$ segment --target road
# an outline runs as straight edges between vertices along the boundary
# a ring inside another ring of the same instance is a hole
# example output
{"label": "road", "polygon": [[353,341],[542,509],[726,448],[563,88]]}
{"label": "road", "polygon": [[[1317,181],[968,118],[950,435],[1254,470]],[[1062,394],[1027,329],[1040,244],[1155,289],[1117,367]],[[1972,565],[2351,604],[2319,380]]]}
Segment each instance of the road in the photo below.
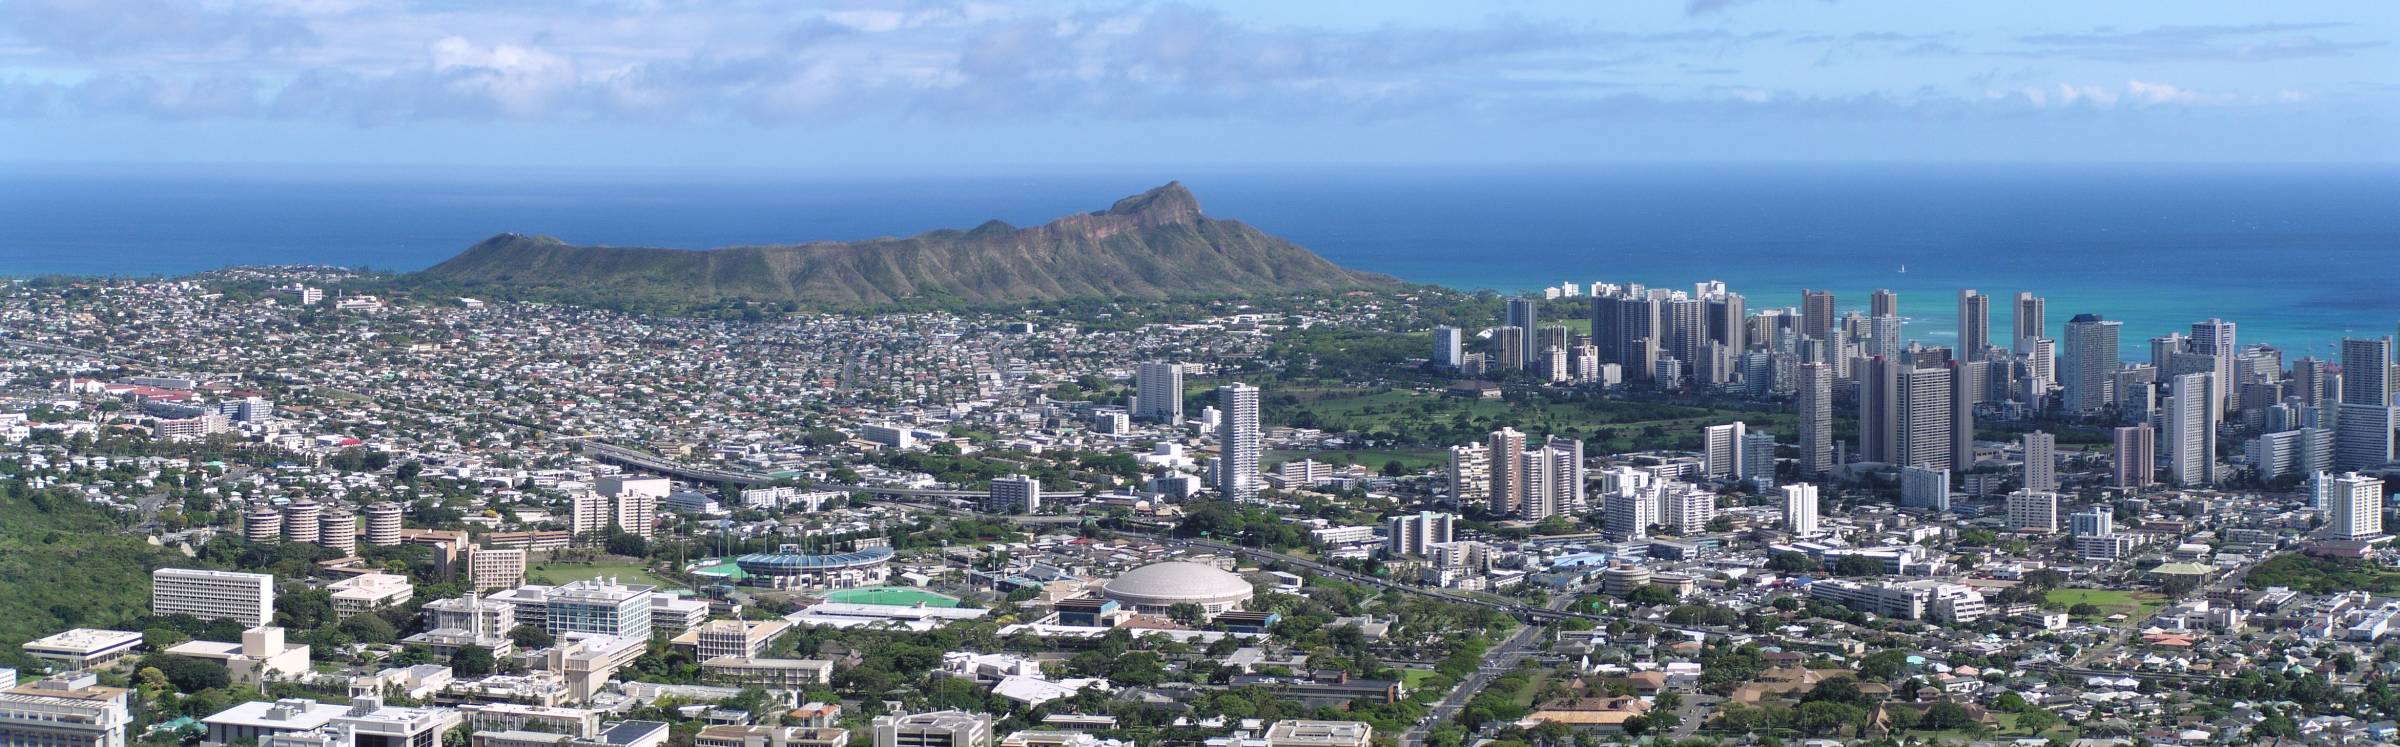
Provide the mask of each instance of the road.
{"label": "road", "polygon": [[[1538,642],[1549,628],[1537,623],[1523,626],[1516,633],[1488,652],[1485,662],[1466,678],[1457,684],[1447,696],[1432,707],[1427,717],[1403,734],[1399,741],[1402,747],[1417,747],[1437,724],[1450,723],[1467,704],[1496,678],[1515,669],[1538,648]],[[1576,592],[1557,595],[1545,607],[1554,611],[1562,609],[1577,597]]]}

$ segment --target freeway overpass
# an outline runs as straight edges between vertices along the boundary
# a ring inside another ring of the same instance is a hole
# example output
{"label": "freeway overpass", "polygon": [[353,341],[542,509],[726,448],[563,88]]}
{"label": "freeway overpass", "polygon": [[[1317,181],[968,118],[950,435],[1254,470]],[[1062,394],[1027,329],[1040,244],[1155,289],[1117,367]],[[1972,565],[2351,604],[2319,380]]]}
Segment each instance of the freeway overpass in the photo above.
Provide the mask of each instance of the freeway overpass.
{"label": "freeway overpass", "polygon": [[[694,481],[707,483],[747,485],[769,485],[777,479],[764,474],[718,469],[681,463],[644,452],[587,438],[575,439],[583,453],[600,460]],[[899,499],[956,499],[981,500],[988,496],[988,491],[913,488],[825,483],[815,486],[822,490],[857,493]],[[1071,516],[1002,515],[972,514],[978,517],[1024,524],[1061,524],[1080,523],[1083,517]],[[1082,491],[1045,491],[1041,496],[1046,499],[1082,498]]]}

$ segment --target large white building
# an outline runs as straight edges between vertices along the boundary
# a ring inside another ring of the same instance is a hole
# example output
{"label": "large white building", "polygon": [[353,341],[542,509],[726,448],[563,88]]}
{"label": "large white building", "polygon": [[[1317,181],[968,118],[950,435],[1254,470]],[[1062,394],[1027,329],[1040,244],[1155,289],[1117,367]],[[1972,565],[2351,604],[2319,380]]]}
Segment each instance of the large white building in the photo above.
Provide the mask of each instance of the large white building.
{"label": "large white building", "polygon": [[984,509],[988,513],[1009,514],[1033,514],[1039,511],[1041,503],[1041,482],[1036,478],[1020,475],[1009,475],[993,479],[989,484]]}
{"label": "large white building", "polygon": [[1167,614],[1175,604],[1189,603],[1197,605],[1210,617],[1222,612],[1241,609],[1254,595],[1254,585],[1239,576],[1209,565],[1183,561],[1168,561],[1143,566],[1127,571],[1102,586],[1103,595],[1136,612],[1155,614]]}
{"label": "large white building", "polygon": [[368,573],[334,582],[327,586],[337,618],[344,619],[379,608],[401,605],[413,598],[413,587],[406,576],[384,573]]}
{"label": "large white building", "polygon": [[2383,535],[2383,480],[2349,472],[2328,481],[2325,509],[2328,521],[2327,531],[2330,536],[2343,539],[2363,539]]}
{"label": "large white building", "polygon": [[2055,492],[2059,486],[2056,461],[2055,435],[2041,431],[2033,431],[2023,435],[2022,440],[2024,463],[2024,487],[2029,490]]}
{"label": "large white building", "polygon": [[32,747],[125,747],[131,720],[126,689],[98,686],[96,675],[89,672],[72,672],[18,687],[0,688],[0,745]]}
{"label": "large white building", "polygon": [[1136,368],[1136,396],[1132,416],[1143,420],[1173,424],[1181,422],[1183,414],[1183,373],[1181,364],[1172,362],[1144,362]]}
{"label": "large white building", "polygon": [[1248,500],[1255,497],[1262,479],[1260,471],[1263,448],[1263,435],[1260,418],[1261,392],[1256,386],[1236,382],[1221,386],[1218,391],[1218,406],[1222,412],[1218,432],[1220,453],[1217,463],[1216,486],[1221,497],[1234,500]]}
{"label": "large white building", "polygon": [[2055,493],[2024,490],[2020,490],[2010,494],[2006,500],[2007,526],[2011,531],[2034,532],[2054,532],[2059,528],[2058,515],[2059,496]]}
{"label": "large white building", "polygon": [[1709,478],[1733,477],[1739,469],[1743,439],[1746,434],[1746,423],[1739,421],[1709,427],[1704,428],[1704,471]]}
{"label": "large white building", "polygon": [[612,579],[585,579],[554,587],[546,595],[546,627],[553,634],[576,632],[596,633],[624,638],[647,639],[651,632],[651,594],[656,587],[645,585],[623,585]]}
{"label": "large white building", "polygon": [[2162,434],[2169,464],[2170,482],[2179,487],[2199,487],[2213,484],[2217,452],[2215,426],[2221,419],[2222,403],[2216,374],[2203,372],[2175,376],[2172,381],[2173,395],[2163,413],[2164,429]]}
{"label": "large white building", "polygon": [[1390,555],[1420,556],[1425,554],[1428,545],[1453,542],[1457,517],[1453,514],[1423,511],[1415,514],[1396,516],[1387,519],[1387,550]]}
{"label": "large white building", "polygon": [[1664,492],[1658,523],[1676,528],[1679,533],[1688,535],[1704,531],[1717,514],[1717,496],[1713,493],[1685,484],[1676,484]]}
{"label": "large white building", "polygon": [[1820,510],[1817,486],[1803,483],[1782,486],[1783,500],[1783,519],[1788,531],[1793,535],[1804,537],[1819,533]]}
{"label": "large white building", "polygon": [[267,574],[244,573],[201,569],[163,568],[153,571],[152,614],[158,616],[185,614],[204,620],[224,619],[238,622],[247,627],[269,624],[274,618],[274,577]]}
{"label": "large white building", "polygon": [[668,478],[621,475],[603,475],[596,480],[596,490],[614,503],[613,520],[620,531],[651,539],[656,537],[656,517],[658,506],[672,491],[672,483]]}

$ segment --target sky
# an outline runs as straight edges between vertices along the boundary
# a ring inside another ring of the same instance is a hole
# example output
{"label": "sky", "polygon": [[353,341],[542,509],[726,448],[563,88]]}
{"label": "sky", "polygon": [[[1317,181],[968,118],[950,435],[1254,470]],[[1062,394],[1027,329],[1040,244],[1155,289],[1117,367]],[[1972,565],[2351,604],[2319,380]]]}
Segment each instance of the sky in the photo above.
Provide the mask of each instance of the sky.
{"label": "sky", "polygon": [[1139,164],[1540,164],[1641,161],[2398,162],[2400,150],[2400,2],[2318,2],[1721,0],[1170,2],[515,0],[0,0],[0,162],[68,164],[484,165],[807,170],[1081,167]]}

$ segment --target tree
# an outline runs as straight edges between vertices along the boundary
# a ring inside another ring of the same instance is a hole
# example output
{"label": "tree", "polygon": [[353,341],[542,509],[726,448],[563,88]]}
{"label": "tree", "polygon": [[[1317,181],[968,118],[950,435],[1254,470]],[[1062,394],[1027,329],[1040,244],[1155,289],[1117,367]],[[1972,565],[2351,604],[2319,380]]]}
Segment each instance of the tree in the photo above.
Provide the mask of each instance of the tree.
{"label": "tree", "polygon": [[1801,553],[1778,553],[1770,557],[1765,566],[1770,570],[1782,573],[1804,573],[1816,570],[1819,564]]}
{"label": "tree", "polygon": [[157,669],[179,692],[190,693],[227,686],[231,682],[229,673],[225,666],[195,658],[169,654],[152,654],[141,659],[136,670]]}
{"label": "tree", "polygon": [[2097,617],[2102,613],[2102,609],[2094,604],[2086,602],[2072,605],[2068,611],[2071,616],[2082,618]]}
{"label": "tree", "polygon": [[460,648],[451,658],[450,665],[457,676],[466,677],[479,677],[491,674],[495,670],[496,660],[491,650],[480,646],[469,645]]}
{"label": "tree", "polygon": [[1663,586],[1655,584],[1645,584],[1630,591],[1627,596],[1627,604],[1642,607],[1674,604],[1679,600],[1673,591]]}
{"label": "tree", "polygon": [[1198,625],[1203,621],[1206,615],[1206,609],[1199,604],[1188,602],[1179,602],[1170,606],[1167,611],[1168,617],[1176,622],[1186,625]]}
{"label": "tree", "polygon": [[534,650],[551,647],[555,642],[553,636],[543,628],[531,625],[519,625],[511,630],[508,635],[512,641],[518,648],[526,650]]}
{"label": "tree", "polygon": [[379,615],[369,613],[355,615],[341,623],[337,629],[342,633],[361,643],[389,643],[397,639],[397,632],[391,624]]}
{"label": "tree", "polygon": [[1860,676],[1875,681],[1888,681],[1899,676],[1905,671],[1908,664],[1908,654],[1903,650],[1887,649],[1865,657],[1861,662]]}
{"label": "tree", "polygon": [[1941,701],[1928,708],[1919,723],[1920,728],[1931,730],[1942,730],[1964,728],[1976,722],[1962,705],[1951,701]]}

